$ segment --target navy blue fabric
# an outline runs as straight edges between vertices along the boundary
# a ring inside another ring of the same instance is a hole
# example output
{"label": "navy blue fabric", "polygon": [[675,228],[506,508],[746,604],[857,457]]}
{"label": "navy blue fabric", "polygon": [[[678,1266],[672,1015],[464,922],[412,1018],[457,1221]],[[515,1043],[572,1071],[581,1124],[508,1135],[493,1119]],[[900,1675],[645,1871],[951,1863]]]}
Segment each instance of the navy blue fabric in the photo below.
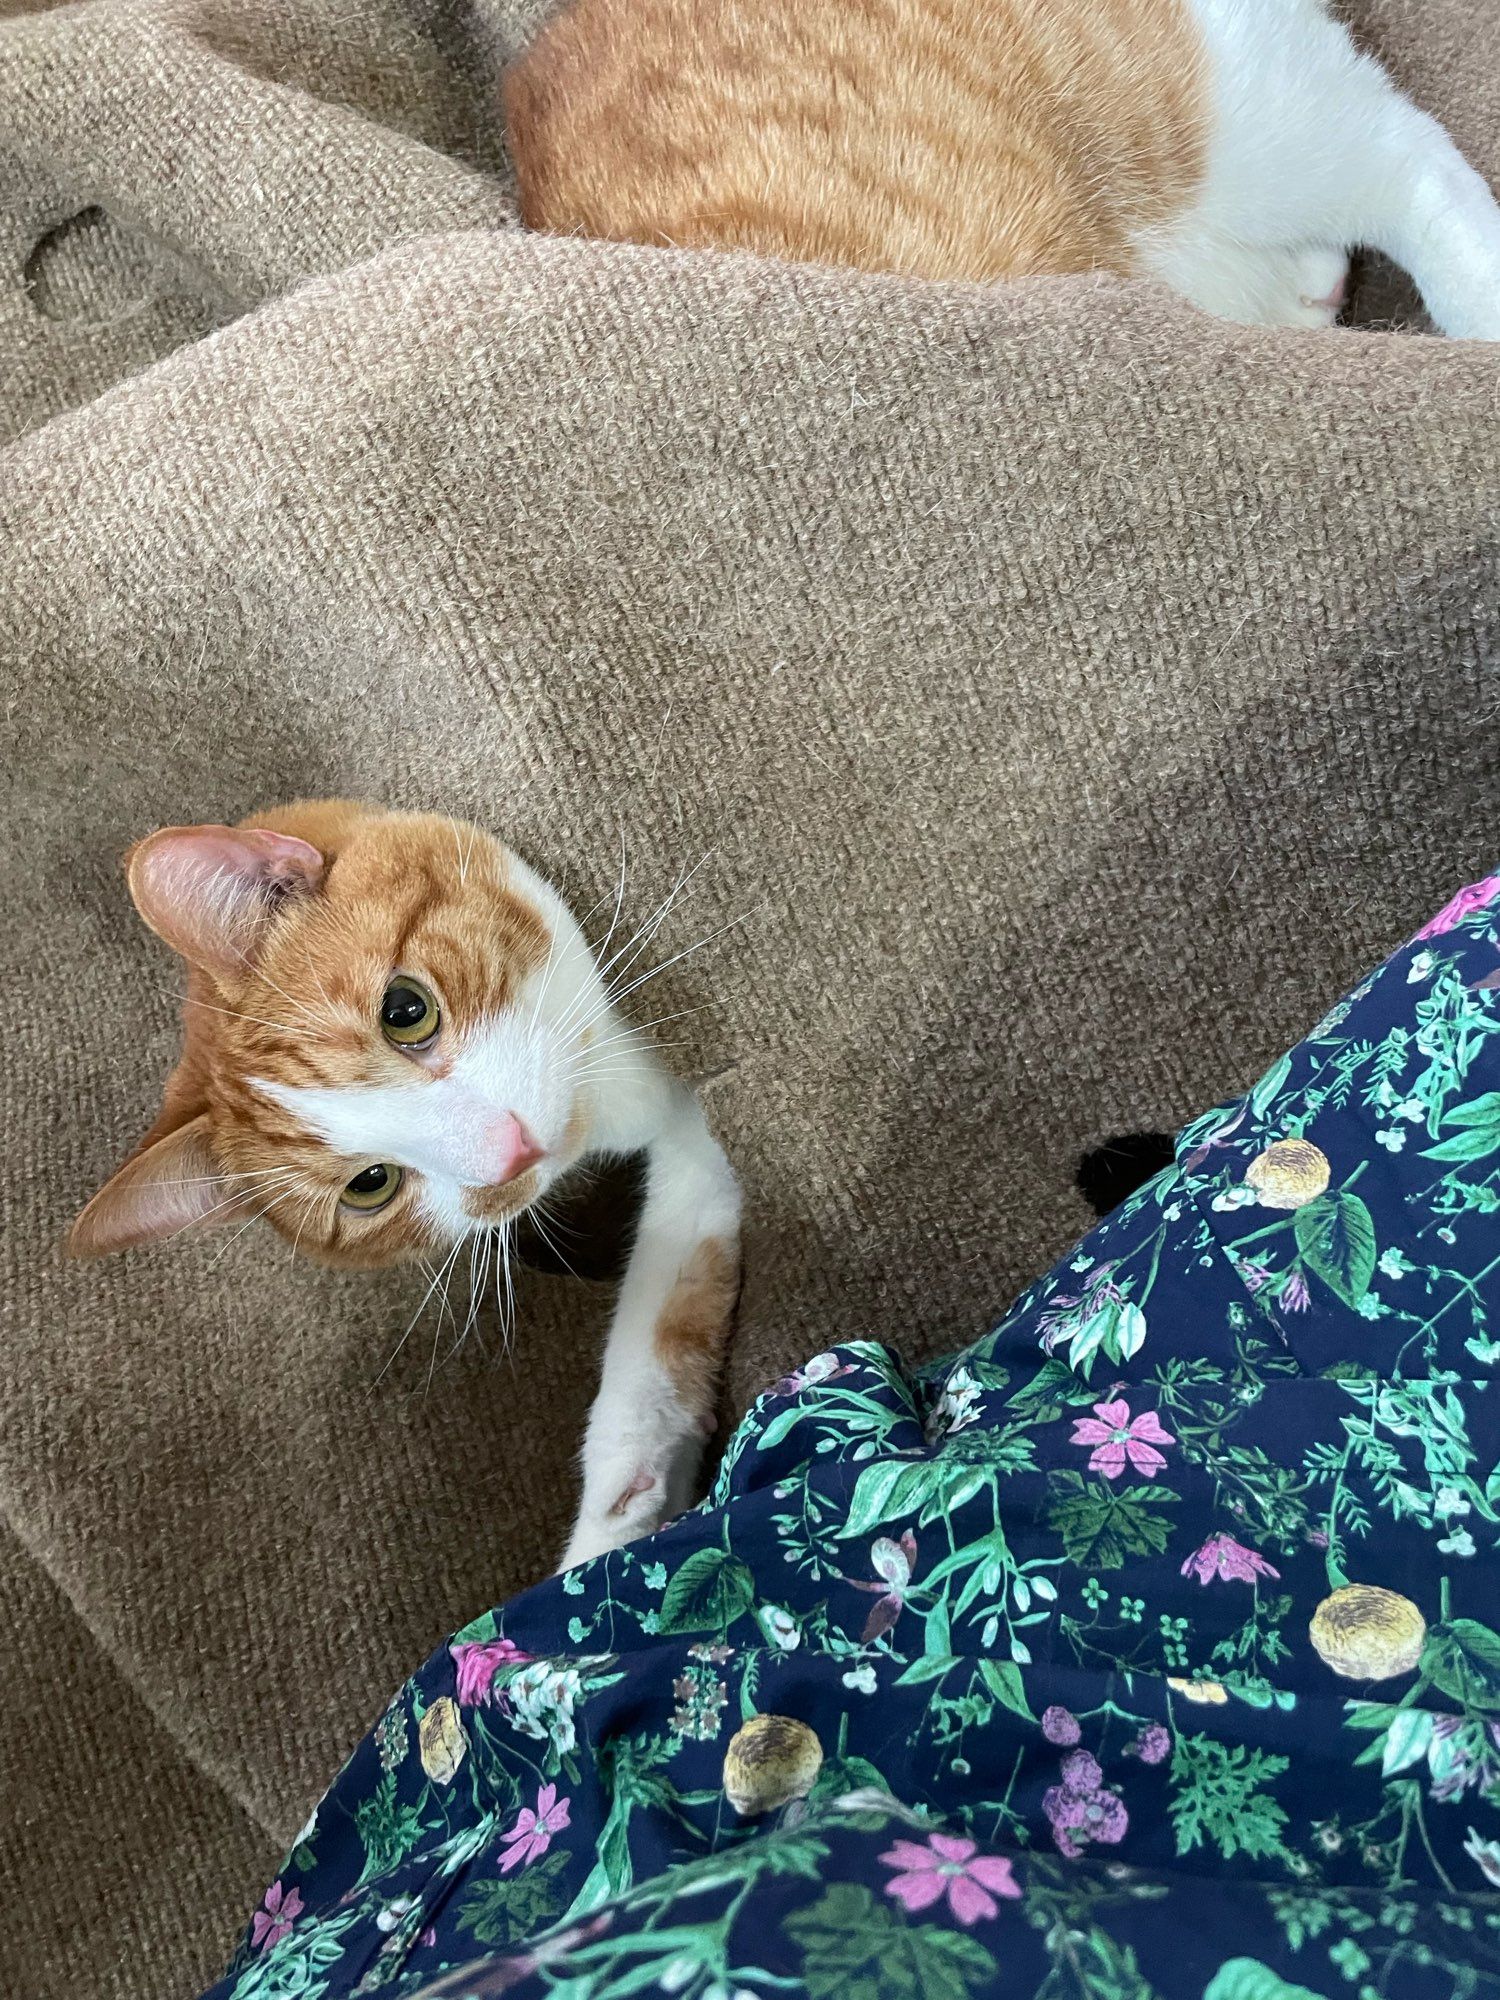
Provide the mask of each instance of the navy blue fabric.
{"label": "navy blue fabric", "polygon": [[909,1376],[881,1335],[829,1350],[763,1395],[736,1435],[709,1501],[656,1536],[542,1585],[456,1634],[396,1696],[304,1829],[213,2000],[338,2000],[356,1992],[613,2000],[655,1992],[705,2000],[1033,1996],[1040,2000],[1398,2000],[1500,1994],[1500,1391],[1500,934],[1495,877],[1462,894],[1246,1094],[1183,1132],[1175,1160],[1024,1295],[990,1336],[946,1366]]}

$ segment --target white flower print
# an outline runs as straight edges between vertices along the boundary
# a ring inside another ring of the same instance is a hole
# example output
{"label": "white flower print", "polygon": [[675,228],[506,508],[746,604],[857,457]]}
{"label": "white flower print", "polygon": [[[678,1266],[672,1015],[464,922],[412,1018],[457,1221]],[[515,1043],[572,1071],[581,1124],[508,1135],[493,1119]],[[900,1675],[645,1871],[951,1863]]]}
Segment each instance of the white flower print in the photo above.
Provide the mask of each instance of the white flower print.
{"label": "white flower print", "polygon": [[511,1726],[526,1735],[550,1743],[557,1756],[567,1755],[576,1746],[575,1707],[583,1686],[577,1669],[543,1660],[527,1666],[510,1681],[506,1690]]}
{"label": "white flower print", "polygon": [[980,1385],[966,1367],[959,1367],[946,1379],[942,1391],[927,1420],[926,1436],[929,1443],[953,1434],[977,1421],[982,1393]]}

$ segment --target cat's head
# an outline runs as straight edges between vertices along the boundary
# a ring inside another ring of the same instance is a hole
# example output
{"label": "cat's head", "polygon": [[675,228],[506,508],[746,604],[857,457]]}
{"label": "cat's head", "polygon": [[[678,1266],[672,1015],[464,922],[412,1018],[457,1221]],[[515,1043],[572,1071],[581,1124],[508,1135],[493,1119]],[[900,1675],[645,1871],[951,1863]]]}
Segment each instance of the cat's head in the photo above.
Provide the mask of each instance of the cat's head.
{"label": "cat's head", "polygon": [[586,1149],[591,1049],[609,1007],[584,934],[555,892],[505,846],[477,828],[440,817],[390,813],[340,801],[283,808],[238,826],[167,827],[143,840],[128,857],[129,889],[144,920],[187,961],[183,1054],[147,1138],[76,1219],[68,1242],[81,1255],[132,1247],[196,1226],[263,1215],[293,1243],[330,1263],[371,1268],[429,1254],[522,1212]]}

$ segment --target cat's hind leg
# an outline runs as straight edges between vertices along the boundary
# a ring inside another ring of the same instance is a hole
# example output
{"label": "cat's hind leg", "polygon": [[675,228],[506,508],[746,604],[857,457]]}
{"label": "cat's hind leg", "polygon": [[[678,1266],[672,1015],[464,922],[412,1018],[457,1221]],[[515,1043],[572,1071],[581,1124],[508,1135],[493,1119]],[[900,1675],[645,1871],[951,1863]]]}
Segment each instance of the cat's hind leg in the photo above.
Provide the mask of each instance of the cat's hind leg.
{"label": "cat's hind leg", "polygon": [[1249,245],[1199,234],[1142,248],[1143,261],[1154,274],[1208,313],[1240,324],[1325,329],[1335,323],[1347,299],[1349,256],[1342,248],[1319,245],[1291,248]]}
{"label": "cat's hind leg", "polygon": [[[1161,251],[1173,269],[1159,273],[1210,308],[1191,283],[1194,253],[1211,266],[1214,246],[1365,245],[1384,251],[1413,275],[1437,326],[1456,338],[1500,339],[1500,204],[1441,126],[1402,95],[1378,63],[1357,49],[1348,31],[1312,0],[1192,0],[1211,63],[1210,135],[1204,180],[1193,206],[1161,235]],[[1142,244],[1143,262],[1156,269],[1152,244]]]}

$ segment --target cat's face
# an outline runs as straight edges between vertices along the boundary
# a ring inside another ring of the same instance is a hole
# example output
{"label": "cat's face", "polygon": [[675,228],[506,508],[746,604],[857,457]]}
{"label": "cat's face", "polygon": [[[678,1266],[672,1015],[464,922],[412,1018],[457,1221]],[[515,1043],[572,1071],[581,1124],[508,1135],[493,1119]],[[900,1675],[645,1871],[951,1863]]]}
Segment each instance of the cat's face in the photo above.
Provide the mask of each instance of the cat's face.
{"label": "cat's face", "polygon": [[329,802],[283,809],[242,828],[171,828],[149,837],[130,856],[130,887],[143,916],[189,963],[183,1056],[149,1139],[77,1219],[71,1246],[85,1254],[138,1244],[197,1224],[263,1215],[297,1246],[338,1265],[376,1266],[441,1251],[526,1209],[584,1151],[589,1127],[589,1053],[608,1008],[604,989],[582,932],[554,891],[511,852],[477,827]]}

